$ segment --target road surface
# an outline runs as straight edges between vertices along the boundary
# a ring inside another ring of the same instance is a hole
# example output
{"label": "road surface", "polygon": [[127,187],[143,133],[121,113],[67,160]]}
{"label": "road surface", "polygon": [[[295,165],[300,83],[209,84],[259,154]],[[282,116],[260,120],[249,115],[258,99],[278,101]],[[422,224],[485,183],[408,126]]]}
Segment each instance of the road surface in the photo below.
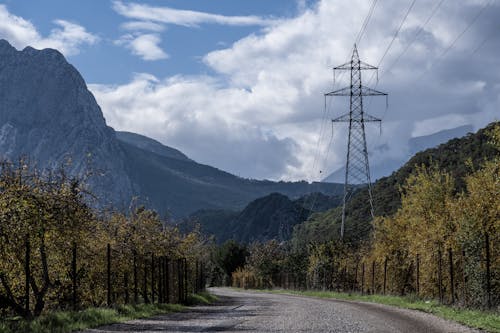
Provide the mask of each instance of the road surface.
{"label": "road surface", "polygon": [[213,305],[207,306],[196,306],[184,312],[157,316],[149,319],[141,319],[85,331],[86,333],[123,332],[277,332],[291,333],[296,332],[379,332],[383,333],[402,332],[417,333],[421,332],[430,333],[445,333],[479,332],[452,322],[445,320],[423,312],[401,309],[383,305],[367,303],[303,297],[252,292],[241,292],[223,288],[214,288],[210,291],[219,296],[220,301]]}

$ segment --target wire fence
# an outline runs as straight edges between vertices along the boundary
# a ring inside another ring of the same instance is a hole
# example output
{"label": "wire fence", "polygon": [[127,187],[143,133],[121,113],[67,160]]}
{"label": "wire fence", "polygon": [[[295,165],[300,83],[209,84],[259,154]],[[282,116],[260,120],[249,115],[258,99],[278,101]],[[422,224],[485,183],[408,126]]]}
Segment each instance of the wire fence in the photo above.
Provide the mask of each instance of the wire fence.
{"label": "wire fence", "polygon": [[415,295],[422,299],[438,299],[440,303],[468,307],[493,309],[500,306],[500,273],[498,264],[499,258],[493,254],[489,234],[485,233],[483,246],[475,251],[457,250],[450,248],[443,250],[439,248],[416,254],[402,265],[400,260],[394,257],[372,258],[362,258],[354,256],[338,256],[317,265],[313,269],[298,271],[283,270],[266,278],[258,277],[250,271],[233,273],[233,286],[243,288],[278,288],[294,290],[317,290],[356,293],[363,295],[379,294],[384,295]]}
{"label": "wire fence", "polygon": [[[188,300],[188,294],[197,293],[205,289],[205,268],[203,263],[198,260],[189,260],[185,258],[172,258],[152,253],[140,253],[136,251],[132,251],[131,255],[127,255],[119,248],[115,248],[108,243],[103,251],[94,255],[91,259],[91,268],[88,264],[88,256],[85,264],[80,265],[81,257],[88,255],[83,251],[79,251],[74,243],[68,259],[67,275],[68,281],[54,281],[50,284],[55,288],[59,286],[56,298],[47,299],[43,304],[50,302],[52,308],[60,308],[77,310],[91,306],[106,306],[110,307],[122,304],[161,303],[178,303],[185,304]],[[33,283],[34,279],[32,267],[32,250],[29,238],[27,236],[24,246],[25,251],[24,270],[24,290],[23,303],[26,314],[32,313],[33,307],[38,306],[39,302],[36,298],[39,293]]]}

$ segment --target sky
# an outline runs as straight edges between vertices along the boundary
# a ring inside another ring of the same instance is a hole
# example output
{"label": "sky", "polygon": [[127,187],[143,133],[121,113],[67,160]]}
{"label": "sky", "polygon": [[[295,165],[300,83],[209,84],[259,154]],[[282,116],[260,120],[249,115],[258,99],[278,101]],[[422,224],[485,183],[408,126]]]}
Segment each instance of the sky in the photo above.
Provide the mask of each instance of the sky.
{"label": "sky", "polygon": [[223,0],[166,0],[144,1],[106,0],[0,0],[0,35],[18,49],[28,46],[58,49],[80,72],[101,108],[108,125],[118,130],[140,133],[180,150],[196,161],[213,166],[245,178],[318,181],[344,164],[347,141],[347,124],[331,124],[331,119],[348,112],[348,100],[338,97],[325,100],[324,93],[349,85],[349,75],[338,73],[334,76],[332,68],[349,60],[355,42],[362,61],[379,67],[378,77],[367,71],[362,72],[364,85],[389,93],[388,108],[384,98],[364,98],[365,112],[383,119],[382,126],[367,124],[367,137],[371,166],[407,156],[409,138],[469,124],[476,130],[500,118],[500,1],[492,0],[259,0],[245,1]]}

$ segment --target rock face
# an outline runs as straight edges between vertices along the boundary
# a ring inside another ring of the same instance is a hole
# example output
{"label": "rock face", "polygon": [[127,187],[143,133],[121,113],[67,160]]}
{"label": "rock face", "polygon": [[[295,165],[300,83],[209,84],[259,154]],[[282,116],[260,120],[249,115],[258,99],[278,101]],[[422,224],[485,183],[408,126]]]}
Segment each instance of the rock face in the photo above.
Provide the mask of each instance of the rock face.
{"label": "rock face", "polygon": [[17,50],[4,40],[0,40],[0,153],[3,158],[15,160],[21,156],[25,156],[36,163],[37,168],[44,169],[65,165],[70,174],[86,178],[88,185],[99,195],[101,203],[123,204],[129,200],[133,192],[131,183],[125,171],[123,153],[116,139],[114,130],[106,125],[102,113],[93,96],[88,90],[83,79],[76,69],[66,61],[62,54],[52,49],[38,50],[28,47],[21,51]]}
{"label": "rock face", "polygon": [[196,163],[181,152],[149,138],[134,133],[116,132],[106,125],[102,112],[78,71],[57,51],[52,49],[38,50],[28,47],[19,52],[4,40],[0,40],[0,158],[14,160],[24,156],[36,164],[37,169],[51,169],[63,166],[69,174],[82,177],[90,189],[98,198],[97,205],[101,207],[111,206],[120,209],[128,207],[133,197],[138,197],[140,203],[157,210],[161,214],[169,214],[175,217],[182,217],[200,209],[241,209],[250,201],[273,192],[281,192],[293,198],[316,190],[330,194],[340,192],[342,187],[335,184],[309,184],[305,182],[287,183],[244,179],[212,167]]}

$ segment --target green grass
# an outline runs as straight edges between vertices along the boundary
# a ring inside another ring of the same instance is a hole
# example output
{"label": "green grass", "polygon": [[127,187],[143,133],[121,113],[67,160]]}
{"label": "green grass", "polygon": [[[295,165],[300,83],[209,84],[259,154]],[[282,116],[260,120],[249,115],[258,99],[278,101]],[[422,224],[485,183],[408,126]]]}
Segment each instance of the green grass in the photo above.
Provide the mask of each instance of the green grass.
{"label": "green grass", "polygon": [[[46,314],[30,321],[19,318],[4,319],[0,320],[0,333],[12,333],[16,332],[39,333],[63,333],[86,329],[114,323],[123,322],[134,319],[150,317],[156,315],[174,312],[178,312],[184,310],[185,306],[177,304],[139,304],[137,305],[120,305],[113,308],[90,308],[80,311],[59,311]],[[216,297],[206,292],[189,295],[188,300],[188,305],[203,304],[209,304],[216,300]]]}
{"label": "green grass", "polygon": [[370,302],[394,306],[402,308],[417,310],[433,314],[440,317],[461,323],[470,327],[482,329],[491,332],[500,333],[500,314],[497,312],[466,309],[443,305],[431,300],[423,300],[413,296],[402,297],[398,296],[368,295],[364,295],[343,293],[316,291],[302,291],[280,290],[263,290],[263,292],[282,294],[287,294],[325,298],[332,298],[346,300]]}

